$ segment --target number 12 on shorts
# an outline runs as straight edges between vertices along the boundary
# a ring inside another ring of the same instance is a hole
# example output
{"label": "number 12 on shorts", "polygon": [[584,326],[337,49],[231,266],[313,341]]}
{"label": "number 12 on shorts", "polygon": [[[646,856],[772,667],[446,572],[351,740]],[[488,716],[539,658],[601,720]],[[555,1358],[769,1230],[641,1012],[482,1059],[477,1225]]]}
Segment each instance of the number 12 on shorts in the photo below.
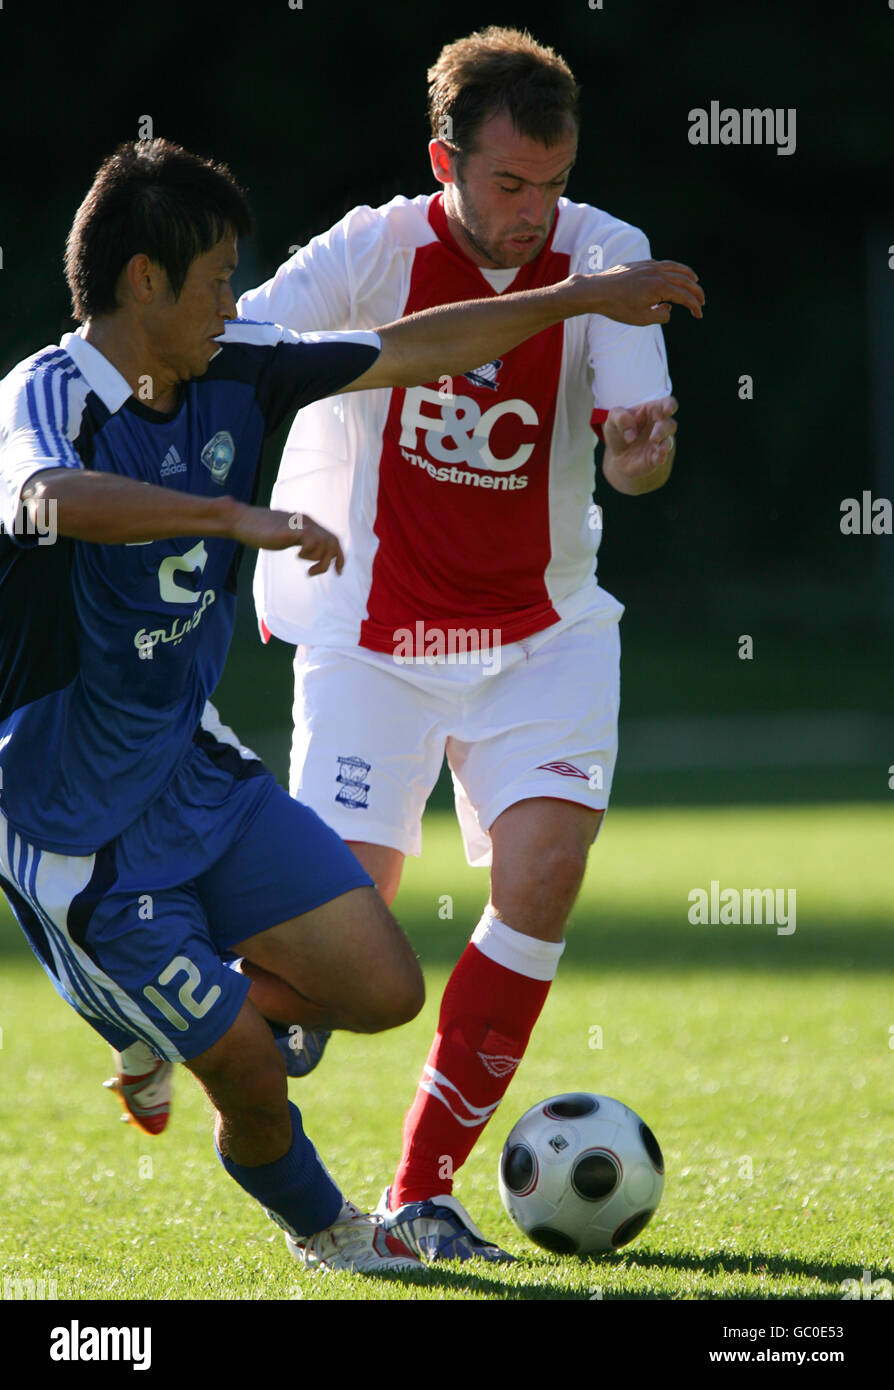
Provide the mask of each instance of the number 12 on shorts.
{"label": "number 12 on shorts", "polygon": [[[181,954],[173,958],[158,976],[159,985],[168,986],[181,974],[186,974],[186,979],[179,987],[178,998],[185,1011],[194,1018],[203,1018],[220,996],[222,991],[218,985],[211,986],[200,1000],[195,994],[202,983],[200,971],[193,961]],[[188,1031],[189,1023],[155,986],[146,986],[142,992],[152,1002],[174,1027],[181,1031]]]}

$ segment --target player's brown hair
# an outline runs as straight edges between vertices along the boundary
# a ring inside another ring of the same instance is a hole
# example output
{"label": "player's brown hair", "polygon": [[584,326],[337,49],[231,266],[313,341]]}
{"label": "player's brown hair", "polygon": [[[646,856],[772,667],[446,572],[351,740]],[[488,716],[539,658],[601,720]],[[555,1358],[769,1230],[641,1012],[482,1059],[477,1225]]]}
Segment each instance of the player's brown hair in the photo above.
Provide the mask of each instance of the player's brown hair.
{"label": "player's brown hair", "polygon": [[193,259],[213,248],[227,232],[243,238],[251,231],[252,219],[246,196],[226,165],[202,158],[162,138],[125,143],[104,161],[75,216],[66,244],[65,273],[71,291],[74,317],[80,321],[115,312],[118,274],[134,255],[142,253],[165,269],[173,296],[178,298]]}
{"label": "player's brown hair", "polygon": [[566,61],[551,48],[541,45],[525,30],[492,26],[446,45],[428,72],[429,92],[428,108],[432,134],[456,151],[461,166],[462,156],[475,152],[477,135],[482,123],[502,110],[508,112],[518,132],[547,145],[557,142],[566,132],[569,118],[579,124],[579,88]]}

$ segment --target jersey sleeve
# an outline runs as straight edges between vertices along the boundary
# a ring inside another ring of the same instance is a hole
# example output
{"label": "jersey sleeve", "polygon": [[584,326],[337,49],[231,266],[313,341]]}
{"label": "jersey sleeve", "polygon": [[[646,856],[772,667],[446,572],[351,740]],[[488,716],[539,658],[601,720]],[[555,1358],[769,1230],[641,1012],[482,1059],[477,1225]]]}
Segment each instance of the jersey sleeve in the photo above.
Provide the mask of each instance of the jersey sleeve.
{"label": "jersey sleeve", "polygon": [[29,546],[39,542],[39,535],[29,531],[20,512],[21,492],[28,480],[41,470],[62,467],[79,468],[83,466],[70,437],[69,383],[75,373],[69,359],[62,357],[38,364],[30,361],[14,369],[0,384],[0,525],[16,544]]}
{"label": "jersey sleeve", "polygon": [[[592,372],[593,407],[592,424],[601,438],[601,426],[611,408],[621,406],[630,407],[667,396],[672,390],[661,325],[651,325],[640,327],[619,323],[599,315],[591,315],[588,322],[587,339],[588,362]],[[648,238],[638,229],[623,223],[621,228],[611,230],[602,247],[602,269],[652,258]],[[575,270],[592,273],[591,254],[593,248],[589,247]]]}
{"label": "jersey sleeve", "polygon": [[364,299],[387,272],[392,257],[393,241],[387,210],[363,206],[354,209],[330,229],[296,251],[267,282],[241,296],[237,308],[240,317],[279,324],[295,332],[344,330],[350,328]]}
{"label": "jersey sleeve", "polygon": [[264,418],[264,431],[267,436],[303,407],[326,396],[336,394],[371,367],[381,352],[381,341],[377,333],[368,331],[297,334],[277,324],[267,324],[238,319],[229,322],[219,340],[224,348],[234,349],[250,360],[256,398]]}

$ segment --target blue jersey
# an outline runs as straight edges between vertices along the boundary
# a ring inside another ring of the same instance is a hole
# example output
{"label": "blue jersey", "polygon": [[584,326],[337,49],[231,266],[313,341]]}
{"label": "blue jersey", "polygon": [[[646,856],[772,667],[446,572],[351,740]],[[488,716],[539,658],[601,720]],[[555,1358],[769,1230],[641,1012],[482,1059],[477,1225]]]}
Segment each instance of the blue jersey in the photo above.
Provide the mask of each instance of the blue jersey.
{"label": "blue jersey", "polygon": [[220,679],[234,624],[236,579],[242,547],[232,540],[197,535],[143,543],[106,545],[54,536],[51,510],[26,525],[19,501],[22,488],[40,469],[65,466],[115,474],[195,495],[254,501],[262,440],[301,406],[342,389],[371,366],[382,347],[376,333],[296,334],[272,325],[237,320],[229,325],[205,374],[184,384],[176,413],[166,417],[142,404],[112,364],[77,333],[21,362],[0,384],[0,806],[13,829],[39,849],[74,855],[92,854],[132,823],[162,792],[190,751],[205,704]]}

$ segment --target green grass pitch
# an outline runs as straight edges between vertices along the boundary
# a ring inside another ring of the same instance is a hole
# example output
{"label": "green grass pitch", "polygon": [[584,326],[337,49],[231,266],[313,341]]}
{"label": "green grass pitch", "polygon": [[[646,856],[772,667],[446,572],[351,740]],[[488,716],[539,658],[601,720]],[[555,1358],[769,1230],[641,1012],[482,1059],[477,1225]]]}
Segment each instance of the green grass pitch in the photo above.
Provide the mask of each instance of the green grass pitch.
{"label": "green grass pitch", "polygon": [[[563,964],[518,1076],[458,1180],[457,1192],[487,1234],[522,1257],[513,1267],[446,1266],[398,1282],[306,1274],[288,1258],[281,1235],[225,1175],[212,1154],[209,1107],[191,1078],[180,1070],[169,1131],[154,1141],[118,1122],[119,1106],[99,1084],[109,1072],[108,1049],[56,996],[4,908],[0,917],[0,1177],[5,1205],[0,1237],[0,1279],[46,1279],[60,1299],[839,1299],[844,1278],[893,1278],[889,1217],[894,1138],[890,814],[886,807],[857,803],[831,808],[616,810],[606,819],[571,926]],[[434,812],[426,818],[423,859],[409,864],[395,909],[425,964],[429,1002],[412,1025],[372,1038],[337,1033],[322,1067],[290,1089],[327,1164],[352,1200],[374,1206],[399,1153],[400,1127],[427,1049],[443,985],[486,900],[487,874],[466,868],[453,817]],[[541,1098],[571,1088],[607,1093],[632,1105],[653,1127],[664,1149],[668,1173],[663,1200],[650,1226],[623,1252],[592,1263],[553,1256],[528,1245],[501,1208],[495,1171],[504,1136],[522,1111]],[[715,880],[723,887],[781,887],[797,889],[797,931],[780,936],[771,925],[690,925],[688,893]]]}

